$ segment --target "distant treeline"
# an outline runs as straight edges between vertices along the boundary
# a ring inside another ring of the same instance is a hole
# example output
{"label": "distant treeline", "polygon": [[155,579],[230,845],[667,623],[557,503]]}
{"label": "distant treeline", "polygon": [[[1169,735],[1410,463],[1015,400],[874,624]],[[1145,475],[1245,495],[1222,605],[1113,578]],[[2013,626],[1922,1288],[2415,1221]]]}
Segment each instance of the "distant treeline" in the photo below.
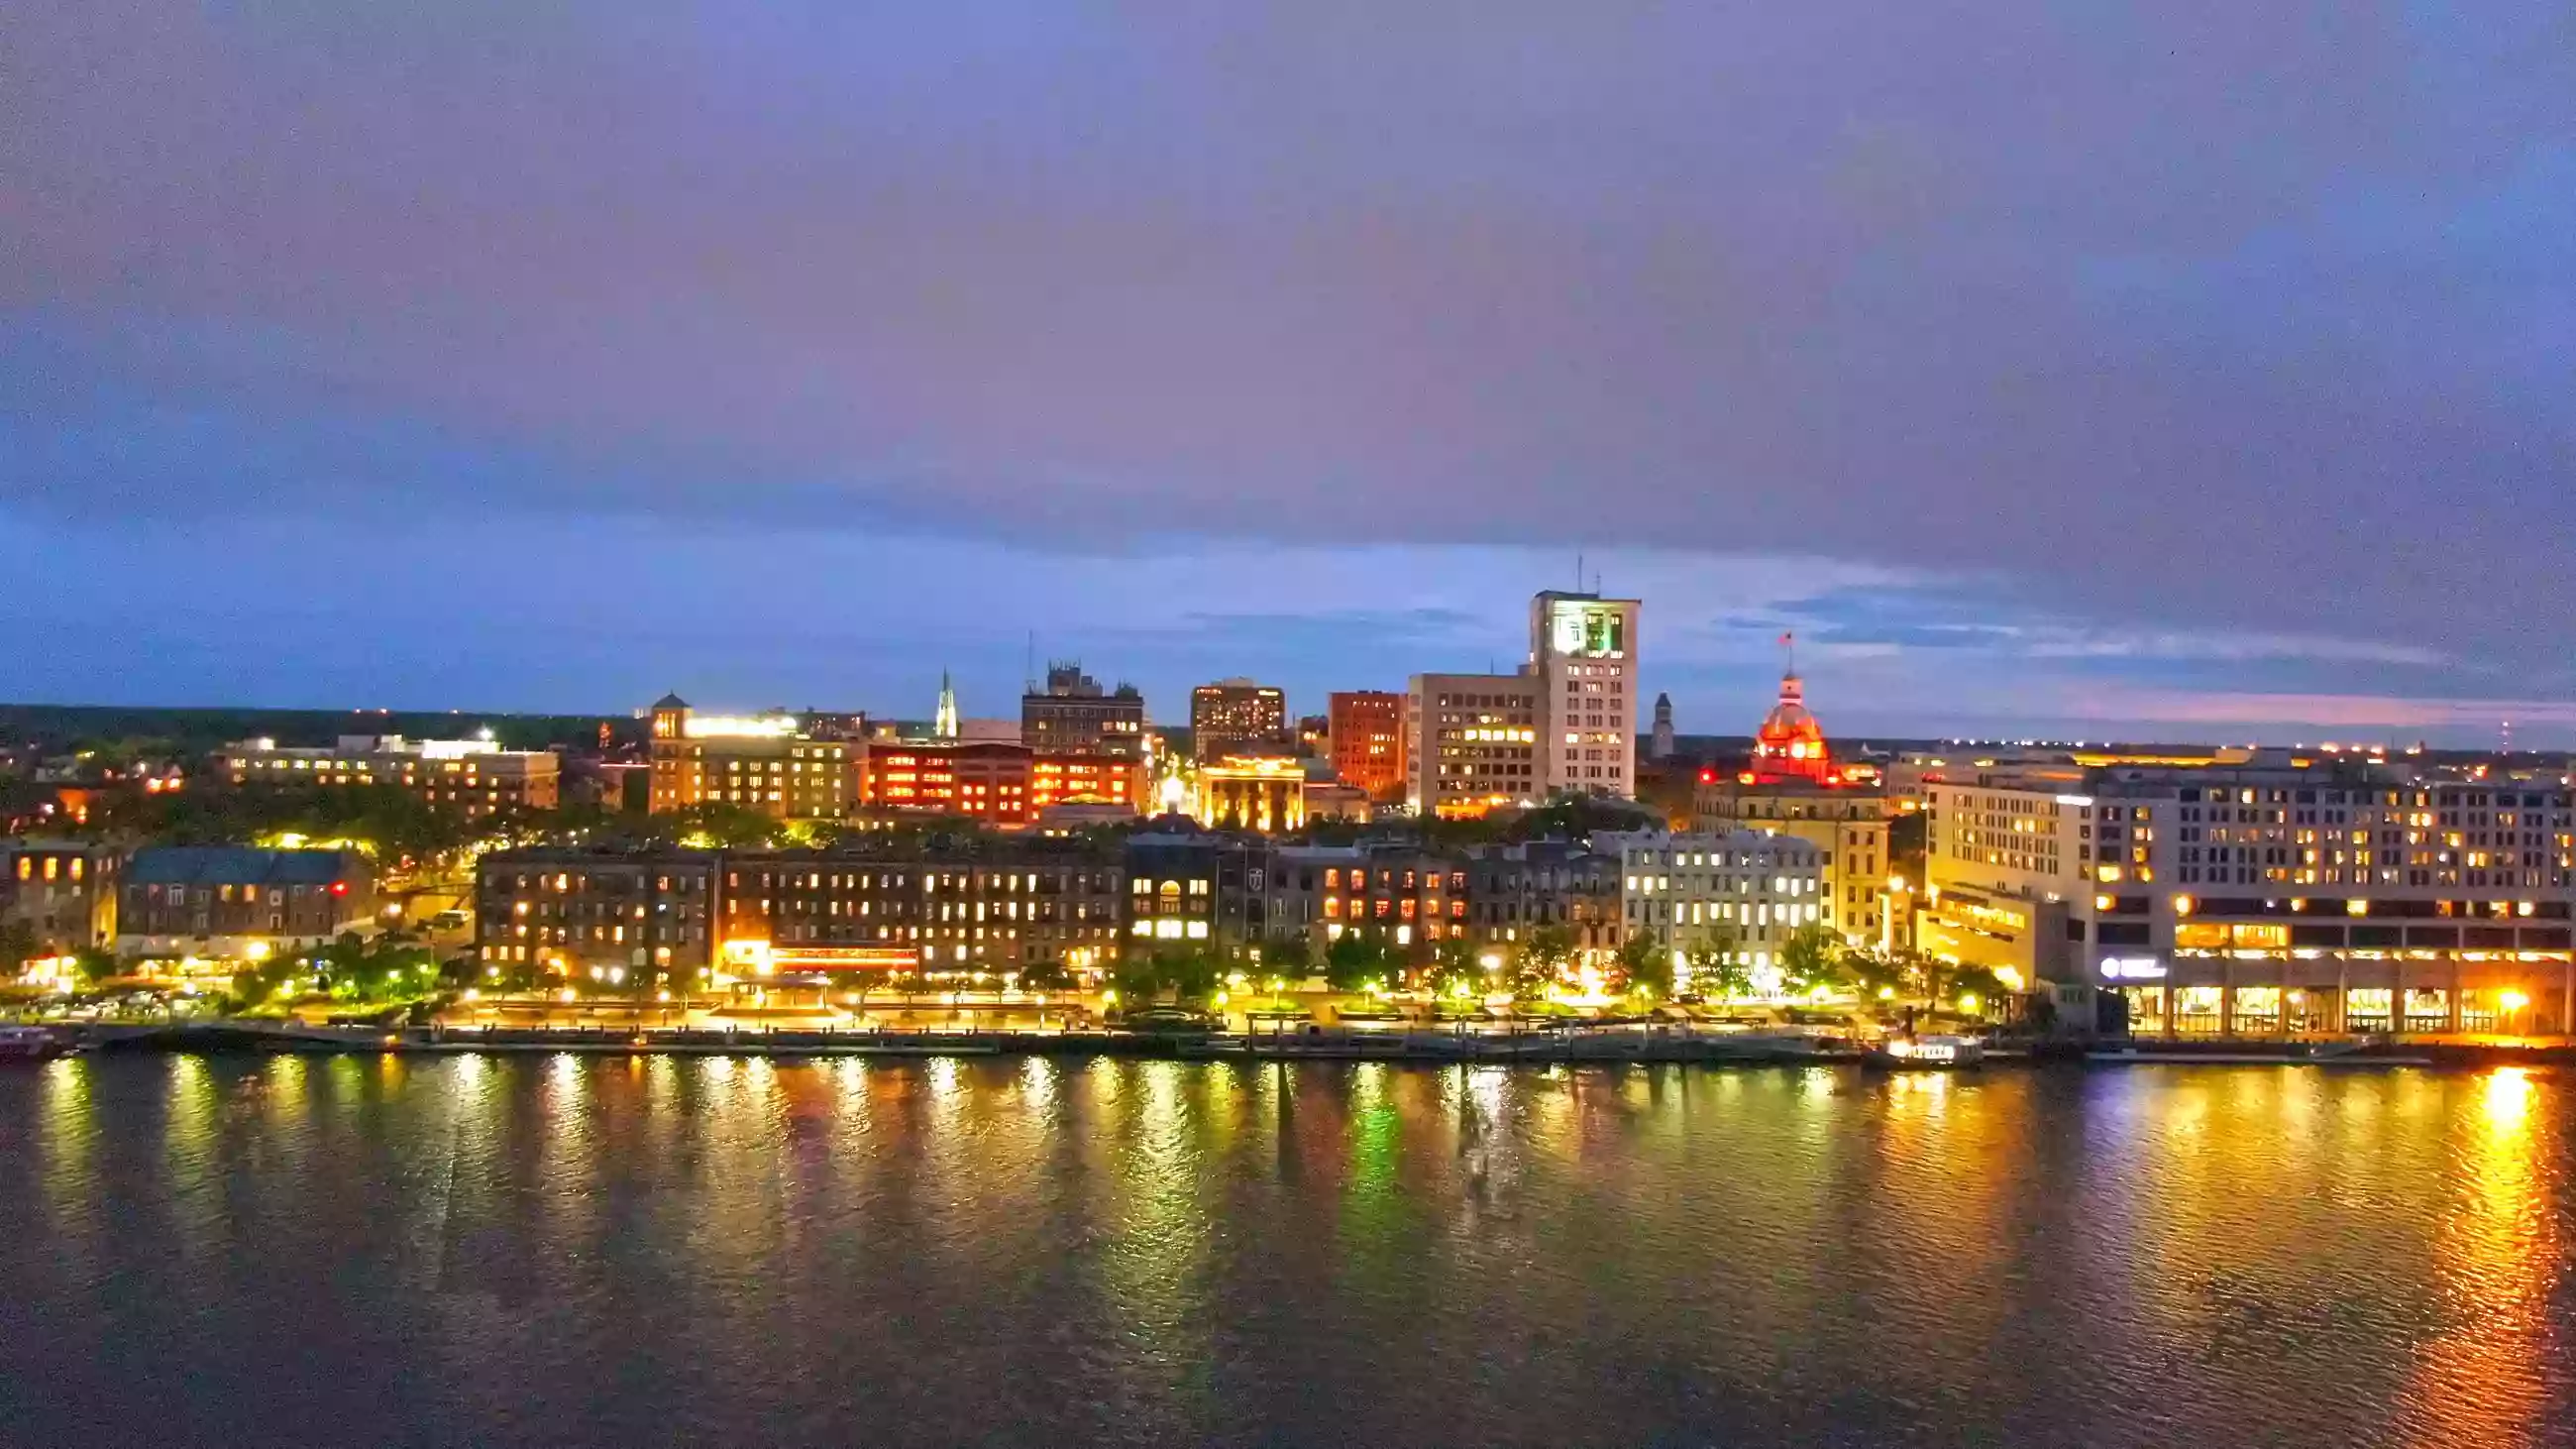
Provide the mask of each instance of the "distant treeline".
{"label": "distant treeline", "polygon": [[645,723],[626,715],[563,716],[475,712],[281,710],[244,708],[179,708],[0,704],[0,745],[61,751],[104,748],[185,756],[201,754],[234,740],[273,736],[280,744],[321,745],[347,734],[399,735],[415,738],[462,738],[489,727],[504,747],[530,749],[564,746],[596,747],[603,722],[618,743],[637,743],[645,738]]}

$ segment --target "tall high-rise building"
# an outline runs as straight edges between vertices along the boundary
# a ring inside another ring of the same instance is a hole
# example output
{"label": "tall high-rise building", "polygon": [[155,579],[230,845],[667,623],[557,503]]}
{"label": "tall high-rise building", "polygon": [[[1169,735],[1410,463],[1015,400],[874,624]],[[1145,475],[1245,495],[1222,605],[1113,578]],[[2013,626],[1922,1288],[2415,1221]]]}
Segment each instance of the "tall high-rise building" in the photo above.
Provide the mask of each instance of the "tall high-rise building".
{"label": "tall high-rise building", "polygon": [[1671,758],[1676,751],[1675,730],[1672,704],[1668,693],[1659,693],[1654,706],[1650,751],[1650,758],[1659,761]]}
{"label": "tall high-rise building", "polygon": [[1542,590],[1531,604],[1531,669],[1540,690],[1540,791],[1627,797],[1634,793],[1635,693],[1639,600]]}
{"label": "tall high-rise building", "polygon": [[1050,662],[1043,691],[1024,694],[1021,708],[1022,742],[1040,753],[1137,759],[1145,753],[1146,717],[1143,697],[1134,686],[1123,682],[1107,692],[1075,662]]}
{"label": "tall high-rise building", "polygon": [[1329,695],[1328,726],[1332,765],[1339,780],[1364,791],[1374,800],[1386,801],[1402,798],[1406,790],[1407,764],[1406,695],[1392,692],[1354,691]]}
{"label": "tall high-rise building", "polygon": [[1194,688],[1190,707],[1194,758],[1203,763],[1235,756],[1260,757],[1293,754],[1294,748],[1282,690],[1243,678],[1232,678]]}

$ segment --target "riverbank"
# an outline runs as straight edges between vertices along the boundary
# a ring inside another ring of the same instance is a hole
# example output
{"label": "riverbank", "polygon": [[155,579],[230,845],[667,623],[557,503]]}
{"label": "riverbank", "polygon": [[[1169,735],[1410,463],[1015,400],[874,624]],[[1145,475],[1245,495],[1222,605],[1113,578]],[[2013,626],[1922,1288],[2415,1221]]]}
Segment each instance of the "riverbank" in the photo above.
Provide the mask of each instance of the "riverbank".
{"label": "riverbank", "polygon": [[[227,1021],[170,1025],[104,1025],[65,1030],[66,1048],[115,1052],[453,1054],[465,1053],[815,1057],[1029,1056],[1241,1060],[1334,1060],[1538,1065],[1575,1062],[1697,1063],[1713,1065],[1829,1065],[1865,1063],[1871,1055],[1861,1043],[1828,1033],[1693,1030],[1665,1027],[1571,1025],[1504,1032],[1349,1030],[1241,1034],[1108,1031],[843,1031],[783,1028],[669,1029],[404,1027],[387,1029]],[[2002,1038],[1990,1045],[1984,1061],[1995,1067],[2056,1062],[2095,1065],[2299,1065],[2345,1070],[2409,1066],[2443,1069],[2576,1065],[2576,1045],[2561,1041],[2485,1041],[2367,1040],[2260,1051],[2261,1044],[2227,1040],[2106,1042]]]}

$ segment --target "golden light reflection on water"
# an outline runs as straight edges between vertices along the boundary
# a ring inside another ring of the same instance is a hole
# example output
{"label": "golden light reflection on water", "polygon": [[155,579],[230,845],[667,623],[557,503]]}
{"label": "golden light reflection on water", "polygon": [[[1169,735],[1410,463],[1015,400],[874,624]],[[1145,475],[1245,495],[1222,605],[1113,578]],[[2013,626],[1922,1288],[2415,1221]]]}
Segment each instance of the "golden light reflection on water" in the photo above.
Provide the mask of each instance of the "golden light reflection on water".
{"label": "golden light reflection on water", "polygon": [[2476,1087],[2475,1105],[2452,1133],[2462,1169],[2449,1175],[2451,1190],[2432,1243],[2444,1331],[2421,1347],[2404,1396],[2416,1443],[2505,1445],[2536,1442],[2548,1400],[2548,1369],[2553,1348],[2549,1308],[2565,1252],[2554,1207],[2560,1159],[2537,1149],[2536,1133],[2543,1122],[2564,1112],[2563,1102],[2538,1103],[2536,1082],[2523,1067],[2492,1070]]}

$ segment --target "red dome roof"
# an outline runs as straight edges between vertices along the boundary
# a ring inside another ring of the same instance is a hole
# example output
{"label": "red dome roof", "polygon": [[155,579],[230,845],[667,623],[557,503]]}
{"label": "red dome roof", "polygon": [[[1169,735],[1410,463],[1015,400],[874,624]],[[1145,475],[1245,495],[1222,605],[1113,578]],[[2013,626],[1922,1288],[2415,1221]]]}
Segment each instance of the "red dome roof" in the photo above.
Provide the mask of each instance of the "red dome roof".
{"label": "red dome roof", "polygon": [[1801,680],[1794,674],[1784,676],[1779,699],[1757,732],[1753,767],[1757,774],[1770,777],[1801,777],[1821,781],[1829,780],[1832,772],[1830,748],[1819,722],[1803,704]]}

